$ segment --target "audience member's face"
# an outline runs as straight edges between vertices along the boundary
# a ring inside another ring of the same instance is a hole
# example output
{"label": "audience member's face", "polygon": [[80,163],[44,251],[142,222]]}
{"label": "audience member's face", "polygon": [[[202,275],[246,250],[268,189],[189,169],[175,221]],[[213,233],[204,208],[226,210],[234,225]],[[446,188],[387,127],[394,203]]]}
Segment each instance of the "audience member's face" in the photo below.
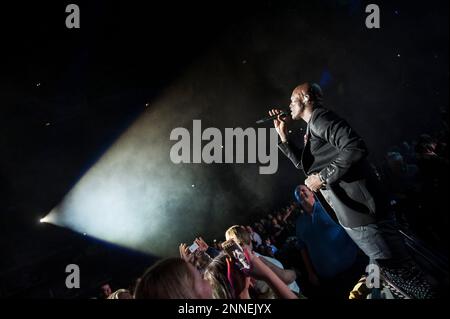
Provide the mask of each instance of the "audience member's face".
{"label": "audience member's face", "polygon": [[112,290],[109,284],[106,284],[101,287],[101,291],[102,295],[106,298],[112,294]]}
{"label": "audience member's face", "polygon": [[314,195],[305,185],[301,185],[300,188],[300,195],[302,202],[302,203],[306,203],[310,205],[311,206],[313,206],[315,201]]}
{"label": "audience member's face", "polygon": [[204,279],[203,278],[199,272],[195,267],[188,263],[188,266],[194,277],[194,286],[193,288],[196,295],[197,295],[199,299],[211,299],[212,297],[212,289],[208,281]]}

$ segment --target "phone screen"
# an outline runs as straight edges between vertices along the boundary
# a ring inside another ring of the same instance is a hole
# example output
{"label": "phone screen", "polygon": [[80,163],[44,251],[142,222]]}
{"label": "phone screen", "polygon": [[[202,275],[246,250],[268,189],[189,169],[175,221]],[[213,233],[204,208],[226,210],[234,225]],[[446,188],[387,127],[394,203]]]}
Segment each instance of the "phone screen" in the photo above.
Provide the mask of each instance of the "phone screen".
{"label": "phone screen", "polygon": [[198,244],[194,242],[189,248],[190,252],[193,253],[199,248]]}
{"label": "phone screen", "polygon": [[237,243],[232,240],[228,240],[222,244],[223,248],[226,253],[235,263],[235,264],[239,269],[239,270],[245,272],[243,273],[247,273],[250,271],[251,267],[250,262],[245,255],[243,250]]}

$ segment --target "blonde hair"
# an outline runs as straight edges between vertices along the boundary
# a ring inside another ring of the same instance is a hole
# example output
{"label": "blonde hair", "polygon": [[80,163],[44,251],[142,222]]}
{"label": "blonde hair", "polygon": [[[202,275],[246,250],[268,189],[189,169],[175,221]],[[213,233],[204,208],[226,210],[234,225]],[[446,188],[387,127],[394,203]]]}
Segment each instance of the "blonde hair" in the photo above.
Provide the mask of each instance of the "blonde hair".
{"label": "blonde hair", "polygon": [[251,243],[251,238],[250,234],[246,229],[244,226],[237,225],[233,225],[235,226],[231,226],[226,232],[225,235],[227,240],[231,239],[235,240],[238,244],[242,246],[245,245],[250,245]]}
{"label": "blonde hair", "polygon": [[227,275],[227,267],[226,256],[224,253],[220,253],[217,257],[215,257],[205,270],[204,277],[210,284],[212,289],[214,299],[234,299],[233,290],[228,280]]}
{"label": "blonde hair", "polygon": [[195,295],[194,287],[195,277],[188,265],[187,262],[180,258],[167,258],[156,263],[148,269],[146,271],[140,279],[136,287],[134,295],[134,299],[194,299],[199,297]]}
{"label": "blonde hair", "polygon": [[131,299],[133,298],[129,290],[125,289],[118,289],[118,290],[112,293],[107,299]]}

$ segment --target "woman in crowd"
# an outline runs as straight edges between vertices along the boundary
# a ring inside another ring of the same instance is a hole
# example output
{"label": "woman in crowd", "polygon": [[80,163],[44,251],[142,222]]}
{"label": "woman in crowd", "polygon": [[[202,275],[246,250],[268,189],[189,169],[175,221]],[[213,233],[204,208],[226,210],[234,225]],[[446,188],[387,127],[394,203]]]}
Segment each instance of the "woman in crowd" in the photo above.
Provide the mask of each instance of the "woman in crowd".
{"label": "woman in crowd", "polygon": [[180,258],[167,258],[156,263],[146,271],[140,279],[136,287],[134,295],[135,299],[212,299],[212,294],[211,286],[208,281],[204,280],[198,270],[188,262]]}
{"label": "woman in crowd", "polygon": [[250,276],[248,276],[235,267],[233,262],[223,253],[216,257],[208,266],[205,273],[205,278],[211,285],[213,292],[214,299],[250,299],[250,294],[249,289],[254,279],[262,280],[266,282],[280,299],[297,299],[297,297],[281,279],[257,256],[251,252],[247,252],[252,266]]}

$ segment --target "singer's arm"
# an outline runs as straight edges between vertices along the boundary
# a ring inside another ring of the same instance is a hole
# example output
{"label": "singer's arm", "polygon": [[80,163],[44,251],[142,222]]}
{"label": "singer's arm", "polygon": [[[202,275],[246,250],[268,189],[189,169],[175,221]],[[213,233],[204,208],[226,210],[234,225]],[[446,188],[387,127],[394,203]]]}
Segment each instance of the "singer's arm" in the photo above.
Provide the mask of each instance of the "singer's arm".
{"label": "singer's arm", "polygon": [[301,149],[299,148],[292,142],[291,142],[288,137],[285,142],[281,141],[278,145],[279,149],[282,151],[285,156],[289,158],[297,169],[302,169],[301,162]]}
{"label": "singer's arm", "polygon": [[[280,137],[281,141],[278,145],[281,151],[292,161],[294,165],[297,169],[301,169],[301,150],[293,143],[289,141],[288,131],[287,129],[286,122],[280,118],[274,120],[274,126],[277,132]],[[278,109],[272,109],[269,113],[270,116],[282,114],[282,111]]]}

